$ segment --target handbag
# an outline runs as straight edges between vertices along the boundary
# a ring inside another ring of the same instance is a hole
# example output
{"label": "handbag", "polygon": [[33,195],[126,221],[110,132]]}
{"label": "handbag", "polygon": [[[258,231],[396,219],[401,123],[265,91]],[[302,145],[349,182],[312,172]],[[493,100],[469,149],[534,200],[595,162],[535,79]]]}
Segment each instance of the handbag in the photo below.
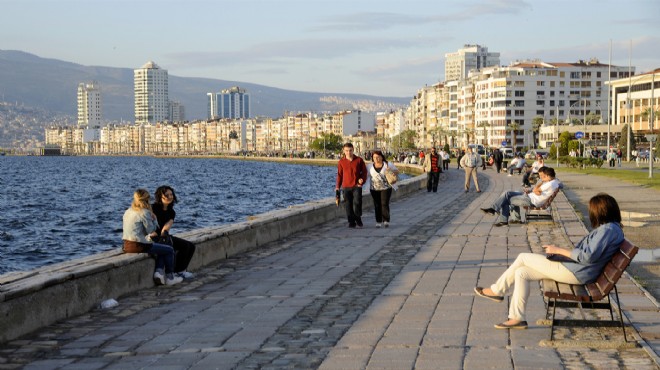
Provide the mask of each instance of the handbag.
{"label": "handbag", "polygon": [[173,246],[173,242],[172,238],[168,232],[167,231],[163,231],[161,235],[156,241],[157,243],[167,245],[172,247]]}
{"label": "handbag", "polygon": [[385,176],[388,183],[391,185],[395,184],[398,181],[398,177],[396,173],[389,169],[388,168],[385,172]]}

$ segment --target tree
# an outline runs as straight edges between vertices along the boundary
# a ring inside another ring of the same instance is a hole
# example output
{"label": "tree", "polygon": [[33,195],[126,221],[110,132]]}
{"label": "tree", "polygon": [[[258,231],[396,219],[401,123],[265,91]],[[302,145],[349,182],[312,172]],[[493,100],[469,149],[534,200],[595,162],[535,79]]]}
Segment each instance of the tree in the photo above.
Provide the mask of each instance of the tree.
{"label": "tree", "polygon": [[539,116],[538,116],[532,119],[532,126],[533,138],[532,136],[533,142],[533,147],[536,148],[537,138],[537,133],[540,129],[540,128],[544,123],[545,121],[543,117]]}
{"label": "tree", "polygon": [[488,140],[487,129],[491,125],[486,121],[479,123],[478,126],[479,127],[483,128],[484,145],[486,145],[488,144]]}
{"label": "tree", "polygon": [[[641,115],[644,120],[650,121],[651,119],[652,107],[648,107],[642,111]],[[658,120],[660,116],[660,109],[653,112],[653,122],[655,127],[655,122],[658,122]],[[650,126],[651,122],[649,122],[649,127],[652,127]]]}
{"label": "tree", "polygon": [[406,130],[397,135],[392,138],[392,148],[397,151],[400,151],[410,149],[416,149],[415,142],[416,137],[417,139],[417,133],[413,130]]}
{"label": "tree", "polygon": [[229,134],[229,136],[228,134],[229,139],[238,139],[238,133],[234,130],[232,130]]}
{"label": "tree", "polygon": [[513,152],[516,153],[516,146],[517,142],[516,131],[520,129],[520,124],[513,122],[514,123],[510,123],[506,129],[508,131],[511,133],[511,140]]}
{"label": "tree", "polygon": [[[621,130],[621,137],[618,143],[619,146],[624,153],[627,152],[628,144],[628,124],[624,124]],[[634,136],[632,132],[630,134],[630,150],[633,150],[636,146],[636,144]]]}
{"label": "tree", "polygon": [[331,133],[321,133],[319,137],[314,140],[310,144],[310,149],[317,151],[322,151],[324,150],[332,152],[338,152],[342,150],[343,144],[343,139],[341,136]]}

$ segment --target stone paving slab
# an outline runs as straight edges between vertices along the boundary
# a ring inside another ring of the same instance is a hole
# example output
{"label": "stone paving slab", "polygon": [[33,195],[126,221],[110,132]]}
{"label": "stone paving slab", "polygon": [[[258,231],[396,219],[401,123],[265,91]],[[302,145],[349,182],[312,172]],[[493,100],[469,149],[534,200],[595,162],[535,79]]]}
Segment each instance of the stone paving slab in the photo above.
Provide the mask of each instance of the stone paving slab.
{"label": "stone paving slab", "polygon": [[[372,210],[364,210],[365,229],[351,230],[340,220],[306,231],[197,272],[197,278],[174,287],[148,289],[119,299],[120,306],[106,311],[95,311],[51,326],[0,347],[0,369],[24,368],[29,369],[144,369],[315,369],[496,369],[619,368],[652,369],[659,367],[651,353],[658,348],[658,315],[633,283],[621,282],[621,293],[626,315],[646,336],[645,347],[606,349],[578,345],[567,348],[554,348],[540,345],[550,336],[549,328],[530,321],[529,330],[497,330],[491,325],[506,320],[508,301],[497,303],[475,298],[472,287],[492,283],[520,252],[541,252],[541,245],[550,242],[567,245],[587,233],[565,197],[556,197],[556,211],[564,226],[546,223],[493,228],[494,218],[478,211],[505,190],[517,188],[521,179],[487,171],[479,176],[484,193],[462,193],[463,171],[451,169],[438,194],[420,192],[392,204],[392,227],[385,229],[375,229]],[[597,329],[592,331],[557,328],[556,337],[568,341],[616,342],[622,340],[621,330]],[[529,298],[529,318],[545,318],[545,306],[539,290]]]}

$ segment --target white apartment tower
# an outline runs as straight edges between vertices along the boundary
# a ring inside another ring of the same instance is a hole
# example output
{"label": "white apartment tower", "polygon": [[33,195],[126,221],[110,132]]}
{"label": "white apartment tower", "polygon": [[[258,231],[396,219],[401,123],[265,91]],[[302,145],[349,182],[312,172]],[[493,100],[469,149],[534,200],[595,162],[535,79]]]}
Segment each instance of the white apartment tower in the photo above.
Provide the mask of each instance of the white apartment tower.
{"label": "white apartment tower", "polygon": [[500,63],[500,53],[493,52],[489,53],[487,47],[483,47],[479,45],[471,45],[467,44],[456,52],[445,54],[445,81],[461,80],[467,78],[468,74],[471,70],[480,70],[485,67],[498,66]]}
{"label": "white apartment tower", "polygon": [[135,123],[155,123],[169,120],[169,110],[168,71],[162,69],[153,62],[149,61],[140,68],[134,70],[135,117]]}
{"label": "white apartment tower", "polygon": [[86,128],[101,128],[101,94],[98,82],[94,81],[90,83],[80,83],[78,86],[77,98],[78,126]]}

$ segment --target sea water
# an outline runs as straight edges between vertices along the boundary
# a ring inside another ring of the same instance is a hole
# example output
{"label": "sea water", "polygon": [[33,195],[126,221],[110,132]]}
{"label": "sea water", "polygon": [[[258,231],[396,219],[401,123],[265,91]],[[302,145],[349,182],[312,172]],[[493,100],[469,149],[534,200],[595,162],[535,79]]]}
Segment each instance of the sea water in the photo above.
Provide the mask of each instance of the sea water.
{"label": "sea water", "polygon": [[152,196],[158,186],[167,185],[174,187],[179,202],[174,206],[177,214],[172,233],[244,221],[248,216],[328,197],[334,197],[336,166],[301,165],[208,158],[103,157],[74,156],[70,157],[0,156],[0,274],[13,271],[26,270],[107,250],[121,246],[123,212],[130,206],[135,188],[146,188]]}

